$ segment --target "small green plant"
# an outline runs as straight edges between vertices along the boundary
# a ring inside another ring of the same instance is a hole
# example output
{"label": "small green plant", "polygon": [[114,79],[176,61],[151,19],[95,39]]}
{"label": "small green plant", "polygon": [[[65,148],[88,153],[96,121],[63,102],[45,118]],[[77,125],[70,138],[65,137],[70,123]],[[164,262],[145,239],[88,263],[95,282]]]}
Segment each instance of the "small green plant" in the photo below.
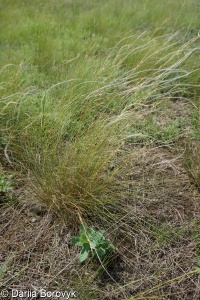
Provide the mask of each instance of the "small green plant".
{"label": "small green plant", "polygon": [[7,201],[8,200],[13,200],[12,190],[13,190],[14,185],[12,181],[11,182],[12,175],[10,175],[0,174],[0,203],[3,203]]}
{"label": "small green plant", "polygon": [[11,177],[13,176],[9,175],[0,174],[0,194],[4,194],[3,195],[12,191],[13,187],[13,184],[10,179],[11,179]]}
{"label": "small green plant", "polygon": [[79,258],[80,262],[81,262],[85,261],[88,257],[90,253],[94,254],[94,258],[98,258],[101,262],[105,257],[105,256],[109,254],[115,250],[115,248],[110,242],[110,241],[103,236],[105,231],[103,230],[95,231],[93,227],[87,228],[86,228],[82,225],[80,225],[80,236],[73,236],[71,239],[72,243],[77,246],[82,247],[81,252],[80,250]]}

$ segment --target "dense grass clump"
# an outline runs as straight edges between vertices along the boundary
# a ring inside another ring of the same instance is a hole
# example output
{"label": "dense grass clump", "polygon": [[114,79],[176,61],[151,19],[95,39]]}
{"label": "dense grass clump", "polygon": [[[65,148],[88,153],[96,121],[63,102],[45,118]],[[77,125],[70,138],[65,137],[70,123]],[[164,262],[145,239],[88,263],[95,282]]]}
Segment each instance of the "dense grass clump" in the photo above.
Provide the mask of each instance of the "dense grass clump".
{"label": "dense grass clump", "polygon": [[[28,170],[32,183],[40,198],[47,204],[60,212],[66,210],[73,216],[80,212],[94,215],[101,214],[104,204],[115,203],[124,198],[126,193],[124,189],[126,178],[122,179],[121,169],[125,166],[130,154],[124,148],[124,144],[132,139],[142,138],[146,140],[152,139],[171,140],[179,134],[179,128],[172,124],[162,130],[156,128],[154,124],[153,111],[158,110],[162,103],[176,97],[187,74],[183,63],[193,54],[192,45],[197,40],[195,39],[170,53],[170,58],[164,57],[157,68],[143,70],[147,60],[151,65],[157,59],[157,53],[153,54],[154,48],[154,40],[149,41],[148,47],[152,49],[152,54],[144,56],[132,70],[126,70],[124,65],[127,60],[134,52],[134,44],[127,43],[126,47],[118,45],[106,60],[92,70],[90,76],[92,80],[82,81],[78,78],[53,84],[43,91],[27,86],[27,83],[22,81],[27,71],[27,65],[9,66],[2,70],[2,75],[6,75],[9,69],[15,70],[16,78],[21,91],[2,97],[2,112],[4,123],[3,139],[6,149],[10,151],[15,162],[23,167],[24,171]],[[147,117],[142,121],[141,108],[150,107],[150,110],[143,113]],[[3,92],[12,90],[5,85]],[[159,50],[160,54],[166,51],[164,47]],[[112,70],[111,76],[107,75],[110,70]],[[115,164],[111,171],[110,165]],[[145,46],[138,51],[143,51]],[[130,38],[126,41],[130,43]]]}
{"label": "dense grass clump", "polygon": [[[180,97],[185,85],[184,81],[195,74],[196,70],[189,70],[186,62],[196,54],[195,47],[196,37],[188,41],[174,39],[172,35],[153,36],[138,32],[131,36],[123,39],[105,53],[96,52],[86,44],[83,52],[79,44],[73,47],[73,56],[68,44],[62,45],[62,49],[66,48],[69,54],[66,58],[58,56],[62,53],[61,49],[54,49],[59,43],[54,39],[60,37],[60,43],[65,41],[64,35],[56,32],[61,25],[55,26],[47,15],[46,22],[39,23],[38,16],[33,16],[30,23],[24,22],[16,28],[20,43],[16,47],[20,50],[26,42],[26,31],[31,29],[30,40],[34,47],[29,49],[29,59],[21,62],[21,58],[4,66],[1,71],[2,81],[2,95],[3,141],[4,147],[11,152],[13,158],[31,177],[31,181],[41,200],[58,211],[67,211],[74,216],[79,212],[97,215],[105,204],[114,203],[124,198],[124,180],[119,180],[122,160],[126,161],[128,157],[127,151],[123,151],[123,144],[127,140],[146,140],[171,141],[180,135],[180,129],[176,122],[164,126],[161,131],[160,125],[155,123],[152,111],[157,109],[166,101]],[[93,31],[92,35],[96,40],[96,35],[102,34],[101,27],[105,28],[106,19],[86,27]],[[87,25],[95,8],[90,7],[89,11],[82,15]],[[145,106],[151,109],[143,114],[146,119],[142,119],[138,109]],[[82,33],[76,28],[77,24],[74,20],[70,26],[71,32]],[[110,172],[109,165],[116,160],[116,167]],[[52,17],[57,18],[57,14],[50,10]],[[107,5],[101,7],[103,18],[103,11],[107,9]],[[73,43],[81,38],[73,36]],[[75,8],[69,4],[68,9],[73,11]],[[54,22],[63,22],[62,16],[59,20],[55,19]],[[192,84],[188,85],[188,93],[184,91],[189,97],[189,88]],[[6,37],[12,41],[12,34]],[[27,12],[33,8],[27,6]]]}

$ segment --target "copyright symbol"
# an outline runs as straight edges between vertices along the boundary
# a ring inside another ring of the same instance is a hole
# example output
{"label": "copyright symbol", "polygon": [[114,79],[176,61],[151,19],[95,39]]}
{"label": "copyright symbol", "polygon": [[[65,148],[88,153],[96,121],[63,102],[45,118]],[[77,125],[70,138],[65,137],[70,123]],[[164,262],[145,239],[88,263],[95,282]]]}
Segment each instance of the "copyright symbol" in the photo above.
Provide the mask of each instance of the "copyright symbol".
{"label": "copyright symbol", "polygon": [[9,294],[8,290],[3,290],[1,291],[0,292],[0,296],[4,298],[6,298]]}

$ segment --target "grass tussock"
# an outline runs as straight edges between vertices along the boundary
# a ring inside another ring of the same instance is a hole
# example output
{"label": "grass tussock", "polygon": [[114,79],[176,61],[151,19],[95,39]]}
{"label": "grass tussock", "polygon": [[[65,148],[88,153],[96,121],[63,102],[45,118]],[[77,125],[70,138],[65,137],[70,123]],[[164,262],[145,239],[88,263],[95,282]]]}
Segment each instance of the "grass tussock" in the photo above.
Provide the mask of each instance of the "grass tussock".
{"label": "grass tussock", "polygon": [[[2,139],[9,140],[4,143],[12,154],[14,159],[24,169],[28,171],[33,187],[38,193],[39,198],[51,207],[61,212],[67,211],[74,217],[77,213],[100,214],[103,206],[110,203],[117,203],[119,199],[124,199],[124,189],[126,178],[122,179],[120,172],[123,163],[129,159],[129,153],[123,149],[123,145],[129,140],[137,136],[137,124],[141,122],[142,115],[139,109],[146,106],[151,109],[146,114],[146,120],[140,130],[146,130],[147,134],[140,132],[139,136],[149,139],[151,132],[157,137],[165,140],[169,133],[169,139],[173,139],[173,135],[179,135],[179,129],[174,125],[163,129],[163,137],[155,128],[151,112],[157,109],[164,101],[168,101],[176,97],[184,83],[182,83],[183,78],[188,77],[189,73],[183,69],[184,62],[193,54],[194,49],[190,48],[196,38],[185,44],[179,49],[171,53],[170,57],[164,57],[157,68],[143,70],[143,66],[147,67],[145,62],[157,59],[157,54],[145,55],[133,70],[124,70],[124,63],[136,52],[131,43],[121,47],[120,43],[111,52],[106,61],[94,70],[92,75],[96,80],[77,82],[81,79],[63,81],[52,85],[46,90],[42,92],[32,89],[26,92],[3,97],[2,106],[2,116],[6,121]],[[26,70],[25,64],[18,66],[9,66],[1,71],[4,75],[9,68],[19,70],[19,83]],[[106,77],[102,83],[102,76],[112,69],[112,78]],[[154,47],[157,38],[150,41],[148,47]],[[137,52],[143,52],[146,47],[142,46]],[[110,168],[114,160],[116,164],[114,168]],[[64,94],[58,95],[59,88]],[[165,52],[165,48],[161,48],[160,52]]]}

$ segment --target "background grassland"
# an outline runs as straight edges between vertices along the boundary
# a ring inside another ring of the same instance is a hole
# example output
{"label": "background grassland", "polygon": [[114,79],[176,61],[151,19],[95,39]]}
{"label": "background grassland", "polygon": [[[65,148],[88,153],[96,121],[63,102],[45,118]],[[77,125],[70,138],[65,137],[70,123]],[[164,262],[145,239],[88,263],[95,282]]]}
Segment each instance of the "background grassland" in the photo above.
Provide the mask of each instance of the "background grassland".
{"label": "background grassland", "polygon": [[[100,0],[17,1],[5,0],[0,2],[0,108],[2,165],[7,172],[14,173],[18,185],[16,189],[17,205],[5,205],[5,192],[0,200],[2,215],[2,264],[1,287],[16,285],[30,288],[29,284],[32,277],[36,288],[49,287],[61,290],[67,286],[77,289],[80,299],[162,299],[199,299],[199,289],[195,267],[199,252],[199,196],[200,176],[199,145],[199,117],[200,57],[199,53],[200,7],[197,0],[182,1],[136,0]],[[87,225],[106,230],[106,234],[117,248],[116,256],[103,267],[91,261],[80,267],[77,261],[78,250],[71,248],[70,239],[82,221]],[[8,267],[6,273],[4,261],[12,261],[14,256],[15,264]],[[9,248],[13,257],[6,260]]]}

